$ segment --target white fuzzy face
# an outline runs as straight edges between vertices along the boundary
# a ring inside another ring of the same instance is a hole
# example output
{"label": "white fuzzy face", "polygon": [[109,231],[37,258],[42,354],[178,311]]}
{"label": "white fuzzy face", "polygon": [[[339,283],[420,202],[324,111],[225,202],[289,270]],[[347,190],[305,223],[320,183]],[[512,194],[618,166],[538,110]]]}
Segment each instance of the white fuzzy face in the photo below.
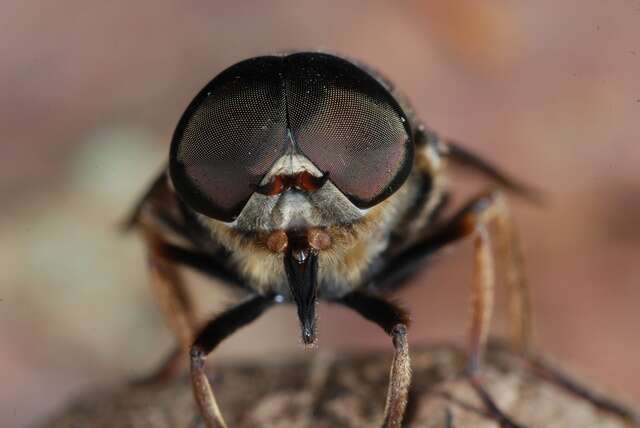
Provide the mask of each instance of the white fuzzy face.
{"label": "white fuzzy face", "polygon": [[[265,239],[271,232],[322,229],[330,235],[330,246],[319,252],[319,281],[323,284],[321,294],[328,295],[340,295],[360,283],[363,275],[375,258],[387,247],[389,234],[401,221],[418,194],[421,173],[416,172],[395,192],[383,201],[366,210],[357,208],[329,179],[317,191],[309,192],[291,189],[272,196],[255,192],[234,222],[226,223],[199,214],[199,219],[211,232],[214,240],[230,251],[232,262],[258,291],[275,291],[287,297],[289,292],[281,254],[269,248]],[[279,158],[259,184],[266,185],[277,175],[293,175],[305,172],[319,178],[324,174],[302,154],[290,153]]]}
{"label": "white fuzzy face", "polygon": [[[353,205],[349,200],[331,181],[329,177],[322,187],[314,192],[305,192],[292,189],[274,196],[270,196],[254,193],[236,220],[228,225],[241,230],[254,230],[262,231],[298,229],[312,227],[325,227],[337,225],[351,224],[364,216],[368,210],[362,210]],[[304,155],[291,151],[279,158],[260,184],[268,184],[276,175],[294,175],[305,171],[319,178],[323,176],[322,172]]]}

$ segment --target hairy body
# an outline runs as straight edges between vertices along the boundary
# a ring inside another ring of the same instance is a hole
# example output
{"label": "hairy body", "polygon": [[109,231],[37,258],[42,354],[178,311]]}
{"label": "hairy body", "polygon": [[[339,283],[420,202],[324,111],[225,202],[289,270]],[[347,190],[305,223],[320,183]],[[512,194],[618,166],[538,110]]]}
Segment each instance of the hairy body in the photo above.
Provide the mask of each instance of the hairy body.
{"label": "hairy body", "polygon": [[[506,262],[516,342],[526,343],[528,306],[520,256],[504,200],[498,191],[481,193],[449,218],[442,218],[442,209],[448,200],[446,161],[453,161],[484,174],[498,186],[532,197],[533,192],[509,179],[485,161],[425,128],[393,85],[369,69],[337,57],[314,53],[252,58],[228,69],[206,86],[187,109],[174,135],[168,168],[159,175],[130,218],[128,227],[140,229],[147,243],[154,286],[184,350],[190,349],[194,392],[207,427],[226,427],[203,367],[206,355],[235,330],[252,321],[274,303],[296,303],[303,341],[307,344],[315,342],[315,301],[324,300],[346,305],[380,326],[391,336],[395,350],[383,426],[400,427],[407,399],[410,376],[406,312],[384,298],[384,294],[400,288],[428,255],[457,240],[472,236],[476,244],[476,273],[472,289],[472,324],[470,338],[470,369],[476,374],[488,332],[494,279],[494,255]],[[189,266],[244,291],[248,298],[202,327],[195,322],[190,300],[177,268],[179,264]],[[248,124],[232,132],[227,128],[247,119],[246,108],[264,85],[274,105],[255,110],[256,117],[269,125]],[[248,141],[237,134],[262,135],[261,145],[246,148]],[[496,408],[475,377],[473,384],[489,408]],[[229,123],[228,116],[237,108],[241,113]],[[241,99],[240,107],[228,103]],[[272,107],[269,118],[261,114]],[[250,150],[263,153],[257,159]],[[220,129],[220,119],[229,126]]]}

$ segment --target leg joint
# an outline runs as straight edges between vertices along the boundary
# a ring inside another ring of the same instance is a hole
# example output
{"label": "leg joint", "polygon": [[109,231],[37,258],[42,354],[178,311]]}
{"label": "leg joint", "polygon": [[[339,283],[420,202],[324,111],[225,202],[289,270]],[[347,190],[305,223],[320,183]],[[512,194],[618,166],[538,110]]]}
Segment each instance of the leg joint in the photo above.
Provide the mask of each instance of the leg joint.
{"label": "leg joint", "polygon": [[390,334],[392,338],[393,344],[396,349],[400,349],[407,346],[407,326],[404,324],[396,324],[392,329]]}
{"label": "leg joint", "polygon": [[195,345],[191,347],[190,352],[191,365],[195,368],[203,368],[205,359],[206,356],[204,351],[199,345]]}

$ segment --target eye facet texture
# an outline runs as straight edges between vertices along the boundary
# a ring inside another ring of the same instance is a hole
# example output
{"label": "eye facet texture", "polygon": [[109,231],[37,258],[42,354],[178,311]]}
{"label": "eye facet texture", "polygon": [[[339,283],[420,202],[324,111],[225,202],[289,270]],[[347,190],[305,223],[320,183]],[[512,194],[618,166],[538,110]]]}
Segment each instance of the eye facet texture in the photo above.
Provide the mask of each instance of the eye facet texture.
{"label": "eye facet texture", "polygon": [[252,184],[256,186],[285,149],[286,133],[286,108],[281,75],[281,59],[276,57],[260,57],[241,62],[229,68],[215,78],[199,93],[186,110],[174,134],[171,152],[171,175],[178,192],[194,209],[212,217],[228,221],[238,214],[253,192]]}
{"label": "eye facet texture", "polygon": [[374,205],[394,192],[405,180],[412,164],[413,148],[408,125],[401,109],[388,91],[372,76],[352,63],[335,56],[317,53],[299,53],[286,56],[268,56],[249,59],[230,67],[215,78],[197,95],[181,118],[173,138],[170,160],[171,177],[181,198],[197,211],[220,220],[231,221],[239,214],[257,185],[279,157],[291,148],[305,155],[321,170],[329,173],[329,179],[357,206],[364,208]]}
{"label": "eye facet texture", "polygon": [[363,208],[372,206],[391,194],[407,176],[409,170],[402,171],[404,163],[412,159],[412,145],[403,112],[389,93],[376,79],[355,65],[345,60],[328,55],[293,54],[287,58],[286,88],[289,125],[294,139],[300,150],[321,170],[329,173],[329,179],[357,206]]}

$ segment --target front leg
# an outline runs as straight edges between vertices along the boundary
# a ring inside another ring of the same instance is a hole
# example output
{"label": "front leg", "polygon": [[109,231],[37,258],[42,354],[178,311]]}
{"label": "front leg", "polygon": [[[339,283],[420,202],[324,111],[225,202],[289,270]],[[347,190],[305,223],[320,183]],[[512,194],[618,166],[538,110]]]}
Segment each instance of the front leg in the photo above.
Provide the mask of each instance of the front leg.
{"label": "front leg", "polygon": [[226,428],[227,426],[217,404],[213,391],[204,369],[206,358],[223,340],[232,334],[238,329],[250,323],[256,319],[268,308],[275,303],[272,297],[255,296],[221,314],[208,323],[196,339],[191,349],[191,376],[194,395],[206,428]]}
{"label": "front leg", "polygon": [[407,338],[407,328],[409,320],[405,311],[384,299],[359,292],[352,292],[337,302],[345,305],[358,312],[365,318],[377,324],[392,337],[393,346],[395,350],[391,369],[383,422],[383,428],[400,428],[405,411],[411,378],[410,359]]}

